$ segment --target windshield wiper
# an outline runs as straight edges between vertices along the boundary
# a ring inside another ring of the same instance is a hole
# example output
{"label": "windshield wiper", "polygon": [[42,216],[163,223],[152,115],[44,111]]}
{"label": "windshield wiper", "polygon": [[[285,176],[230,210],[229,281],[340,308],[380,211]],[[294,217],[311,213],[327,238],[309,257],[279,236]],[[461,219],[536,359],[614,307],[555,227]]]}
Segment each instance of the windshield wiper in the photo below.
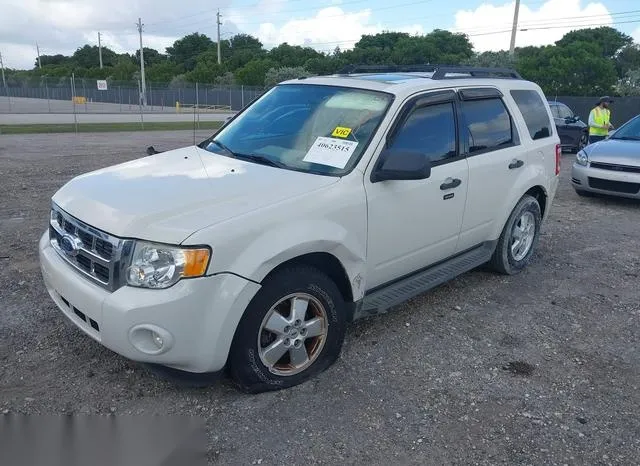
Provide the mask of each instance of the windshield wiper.
{"label": "windshield wiper", "polygon": [[222,149],[230,155],[234,157],[236,157],[236,154],[225,145],[221,142],[218,141],[214,139],[212,139],[210,143],[212,143],[216,145]]}
{"label": "windshield wiper", "polygon": [[282,168],[286,168],[286,165],[274,160],[264,156],[257,154],[235,154],[236,158],[242,159],[269,166],[273,167]]}
{"label": "windshield wiper", "polygon": [[225,145],[219,141],[215,140],[211,140],[211,144],[212,143],[223,149],[226,153],[234,158],[239,159],[245,160],[273,167],[282,168],[287,168],[286,165],[259,154],[247,154],[235,153]]}
{"label": "windshield wiper", "polygon": [[635,141],[640,141],[640,137],[634,136],[621,136],[617,137],[615,136],[611,138],[614,139],[626,140]]}

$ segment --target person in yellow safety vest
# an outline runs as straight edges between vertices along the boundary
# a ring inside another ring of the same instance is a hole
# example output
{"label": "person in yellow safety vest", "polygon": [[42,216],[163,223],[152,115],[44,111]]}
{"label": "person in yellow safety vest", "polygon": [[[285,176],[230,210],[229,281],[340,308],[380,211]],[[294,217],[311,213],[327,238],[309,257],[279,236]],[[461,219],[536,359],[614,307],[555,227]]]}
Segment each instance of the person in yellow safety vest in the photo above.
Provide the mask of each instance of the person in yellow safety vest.
{"label": "person in yellow safety vest", "polygon": [[610,105],[614,101],[608,96],[604,96],[599,101],[596,107],[590,111],[588,122],[589,130],[589,144],[595,143],[604,139],[608,136],[609,130],[615,129],[610,122]]}

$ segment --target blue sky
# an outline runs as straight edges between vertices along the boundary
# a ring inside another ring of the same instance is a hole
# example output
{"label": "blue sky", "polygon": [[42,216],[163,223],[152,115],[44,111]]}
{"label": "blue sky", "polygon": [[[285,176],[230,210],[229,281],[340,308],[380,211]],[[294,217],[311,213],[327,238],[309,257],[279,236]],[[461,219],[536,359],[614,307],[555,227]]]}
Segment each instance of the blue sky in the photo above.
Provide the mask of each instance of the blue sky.
{"label": "blue sky", "polygon": [[[426,33],[436,28],[468,33],[477,51],[503,49],[508,47],[514,4],[513,0],[397,0],[393,3],[384,0],[108,0],[0,0],[0,49],[7,67],[32,68],[38,42],[42,54],[71,53],[83,43],[97,43],[97,32],[102,32],[103,44],[119,52],[132,52],[138,47],[138,35],[134,24],[139,16],[144,20],[144,44],[162,51],[176,39],[191,32],[204,33],[216,40],[215,12],[219,8],[222,16],[222,37],[227,38],[240,31],[256,35],[268,47],[285,41],[291,44],[306,44],[327,52],[338,46],[349,49],[362,34],[370,34],[386,30],[398,30],[414,33]],[[640,3],[636,0],[609,0],[605,2],[577,0],[521,0],[520,28],[526,30],[518,32],[517,46],[552,44],[572,28],[602,25],[612,25],[631,35],[640,43]]]}

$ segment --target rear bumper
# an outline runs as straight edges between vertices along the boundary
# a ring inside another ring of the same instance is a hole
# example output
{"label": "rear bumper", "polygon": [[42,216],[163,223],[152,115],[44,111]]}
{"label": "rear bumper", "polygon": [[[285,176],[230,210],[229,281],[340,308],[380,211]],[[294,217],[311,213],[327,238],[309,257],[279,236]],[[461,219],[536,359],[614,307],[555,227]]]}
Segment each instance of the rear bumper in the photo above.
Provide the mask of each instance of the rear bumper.
{"label": "rear bumper", "polygon": [[[42,275],[50,296],[66,317],[87,335],[113,351],[131,360],[164,365],[185,371],[198,373],[219,371],[224,367],[236,327],[247,305],[261,286],[232,274],[222,274],[197,279],[183,280],[167,290],[149,290],[125,286],[112,293],[92,283],[69,266],[51,246],[46,232],[40,240],[39,250]],[[163,340],[160,348],[156,336]]]}
{"label": "rear bumper", "polygon": [[583,166],[574,162],[572,169],[571,180],[572,185],[576,190],[581,191],[628,198],[635,199],[640,199],[640,173],[633,173],[599,169]]}

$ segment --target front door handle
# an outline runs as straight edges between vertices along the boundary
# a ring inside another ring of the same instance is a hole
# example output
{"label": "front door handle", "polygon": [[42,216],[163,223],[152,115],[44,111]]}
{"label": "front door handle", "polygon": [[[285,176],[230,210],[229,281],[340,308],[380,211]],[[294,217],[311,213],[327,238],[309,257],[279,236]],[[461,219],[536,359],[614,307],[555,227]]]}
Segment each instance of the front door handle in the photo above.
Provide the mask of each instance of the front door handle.
{"label": "front door handle", "polygon": [[460,179],[454,178],[447,178],[444,183],[440,185],[440,189],[443,190],[447,190],[456,188],[461,185],[462,181]]}
{"label": "front door handle", "polygon": [[525,163],[521,160],[517,160],[515,159],[509,164],[508,168],[511,169],[516,169],[522,167],[524,164]]}

